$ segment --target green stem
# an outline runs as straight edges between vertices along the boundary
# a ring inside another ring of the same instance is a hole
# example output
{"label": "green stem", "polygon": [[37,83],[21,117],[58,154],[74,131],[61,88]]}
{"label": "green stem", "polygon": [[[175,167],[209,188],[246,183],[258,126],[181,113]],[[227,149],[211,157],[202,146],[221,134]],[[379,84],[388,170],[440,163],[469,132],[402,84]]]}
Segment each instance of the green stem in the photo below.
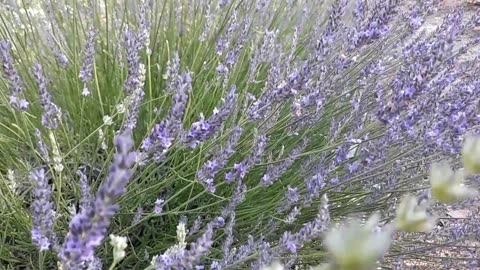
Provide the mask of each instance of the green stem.
{"label": "green stem", "polygon": [[39,259],[38,257],[39,270],[43,270],[44,268],[43,269],[44,259],[43,252],[41,251],[39,251]]}

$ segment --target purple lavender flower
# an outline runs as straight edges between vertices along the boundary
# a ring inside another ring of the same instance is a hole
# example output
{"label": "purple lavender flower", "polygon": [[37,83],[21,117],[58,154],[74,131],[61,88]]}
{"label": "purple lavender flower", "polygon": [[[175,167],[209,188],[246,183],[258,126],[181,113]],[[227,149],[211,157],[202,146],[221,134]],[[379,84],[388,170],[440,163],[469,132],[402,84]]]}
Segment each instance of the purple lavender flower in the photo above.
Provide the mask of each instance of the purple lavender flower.
{"label": "purple lavender flower", "polygon": [[358,21],[356,22],[362,22],[362,21],[365,17],[366,13],[365,0],[355,0],[356,4],[355,8],[352,13],[353,13],[354,18]]}
{"label": "purple lavender flower", "polygon": [[309,206],[312,200],[319,197],[320,192],[326,184],[325,181],[324,175],[321,175],[326,172],[322,172],[324,171],[317,173],[310,177],[306,177],[304,181],[308,191],[304,199],[304,204],[305,206]]}
{"label": "purple lavender flower", "polygon": [[93,257],[92,259],[88,260],[86,264],[87,268],[86,270],[101,270],[103,269],[103,265],[101,260],[97,257]]}
{"label": "purple lavender flower", "polygon": [[[238,247],[237,251],[233,259],[225,263],[225,265],[231,265],[232,263],[240,261],[244,259],[251,254],[255,252],[258,247],[264,243],[263,241],[255,241],[253,237],[254,236],[248,235],[248,239],[246,243]],[[211,265],[211,269],[222,269],[222,265],[216,261],[213,261]]]}
{"label": "purple lavender flower", "polygon": [[203,42],[207,39],[208,33],[208,32],[211,28],[212,22],[213,21],[212,18],[213,16],[211,8],[211,4],[210,2],[206,2],[204,14],[206,14],[205,16],[206,20],[202,28],[202,31],[199,37],[199,41],[202,42]]}
{"label": "purple lavender flower", "polygon": [[292,233],[286,230],[279,240],[281,249],[280,254],[287,252],[294,253],[306,243],[311,241],[321,236],[322,233],[328,229],[330,217],[328,209],[328,202],[325,196],[321,203],[319,208],[319,212],[317,216],[314,220],[307,223],[296,233]]}
{"label": "purple lavender flower", "polygon": [[30,172],[30,179],[35,182],[35,187],[33,191],[35,196],[33,207],[33,215],[32,242],[37,245],[40,251],[46,251],[53,245],[55,236],[53,230],[55,218],[55,213],[53,209],[54,204],[51,200],[51,195],[52,189],[49,185],[44,169],[38,169]]}
{"label": "purple lavender flower", "polygon": [[186,143],[192,149],[199,145],[201,142],[205,141],[208,137],[209,131],[211,130],[210,125],[205,119],[203,113],[200,113],[199,121],[192,123],[191,127],[186,136],[185,144]]}
{"label": "purple lavender flower", "polygon": [[272,165],[268,165],[266,173],[262,176],[261,180],[261,184],[264,186],[270,186],[280,178],[296,160],[298,155],[304,150],[306,146],[306,142],[302,142],[304,143],[301,143],[297,146],[289,153],[289,157],[287,158],[283,161],[278,164]]}
{"label": "purple lavender flower", "polygon": [[247,42],[248,36],[248,31],[250,30],[251,22],[250,18],[247,15],[242,22],[243,28],[242,26],[242,30],[237,38],[236,37],[235,46],[230,50],[229,50],[225,58],[225,63],[227,67],[227,69],[232,69],[233,67],[237,62],[238,57],[246,42]]}
{"label": "purple lavender flower", "polygon": [[229,219],[224,229],[226,236],[223,242],[222,247],[223,254],[224,260],[226,260],[233,255],[231,248],[232,245],[234,240],[233,235],[233,228],[235,224],[235,213],[236,212],[232,211],[229,216]]}
{"label": "purple lavender flower", "polygon": [[150,134],[142,143],[142,147],[144,151],[154,151],[154,159],[156,156],[156,160],[161,160],[168,149],[172,144],[182,127],[182,120],[186,107],[188,99],[188,94],[191,90],[191,78],[189,72],[185,72],[183,75],[178,77],[176,83],[176,91],[172,100],[172,104],[167,117],[163,119],[160,123],[155,125]]}
{"label": "purple lavender flower", "polygon": [[213,181],[214,178],[221,169],[224,168],[228,160],[232,157],[235,152],[234,148],[238,142],[242,133],[242,129],[240,127],[236,127],[229,136],[225,144],[222,149],[217,149],[213,159],[207,161],[197,172],[197,179],[211,192],[215,192],[215,187]]}
{"label": "purple lavender flower", "polygon": [[51,161],[49,154],[49,150],[48,146],[44,143],[41,133],[39,129],[36,129],[35,132],[35,136],[37,140],[37,147],[41,157],[42,157],[45,162],[50,163]]}
{"label": "purple lavender flower", "polygon": [[236,88],[233,84],[230,90],[222,101],[221,109],[214,109],[213,114],[205,121],[202,113],[199,121],[193,123],[191,128],[188,133],[186,138],[186,142],[191,148],[195,148],[199,144],[215,134],[221,127],[233,110],[237,100]]}
{"label": "purple lavender flower", "polygon": [[293,204],[299,201],[299,195],[297,186],[292,188],[289,184],[287,187],[286,198],[289,203]]}
{"label": "purple lavender flower", "polygon": [[217,66],[216,73],[217,71],[217,74],[221,77],[227,77],[228,73],[229,70],[227,66],[221,63]]}
{"label": "purple lavender flower", "polygon": [[133,172],[131,168],[135,162],[137,153],[132,151],[133,145],[133,141],[129,132],[115,136],[116,153],[113,158],[113,162],[110,167],[108,179],[99,189],[92,207],[83,209],[80,213],[74,216],[69,225],[69,231],[59,255],[62,264],[68,269],[76,269],[84,262],[92,258],[94,253],[94,249],[99,246],[104,238],[110,224],[110,220],[113,216],[119,207],[114,203],[116,199],[125,193],[125,187]]}
{"label": "purple lavender flower", "polygon": [[143,100],[145,94],[143,88],[145,80],[146,72],[144,64],[139,64],[138,78],[138,83],[137,87],[133,92],[129,98],[128,109],[126,114],[125,121],[122,126],[121,130],[129,129],[132,130],[136,127],[137,123],[137,119],[140,112],[141,104]]}
{"label": "purple lavender flower", "polygon": [[151,24],[147,17],[147,1],[141,3],[139,13],[139,24],[138,39],[140,43],[144,44],[147,49],[147,54],[151,53],[149,47],[148,49],[149,41],[149,36],[150,32]]}
{"label": "purple lavender flower", "polygon": [[173,123],[179,126],[182,120],[184,114],[188,99],[188,95],[192,88],[191,73],[186,71],[182,76],[178,76],[175,86],[176,91],[173,97],[172,101],[172,105],[169,111],[169,117]]}
{"label": "purple lavender flower", "polygon": [[93,70],[95,51],[96,33],[95,28],[91,25],[87,34],[87,41],[85,46],[83,63],[82,64],[79,74],[80,81],[81,81],[85,84],[91,82],[93,75]]}
{"label": "purple lavender flower", "polygon": [[279,59],[273,59],[265,83],[265,90],[261,97],[254,102],[248,109],[248,117],[249,121],[255,121],[266,117],[268,112],[271,112],[274,105],[291,99],[298,95],[298,89],[304,88],[306,71],[300,72],[296,70],[291,71],[288,75],[282,75],[282,61]]}
{"label": "purple lavender flower", "polygon": [[198,216],[195,220],[192,226],[188,231],[188,234],[186,235],[190,236],[198,232],[199,231],[202,224],[203,220],[202,216]]}
{"label": "purple lavender flower", "polygon": [[144,140],[142,144],[142,148],[146,151],[153,149],[157,151],[161,151],[164,153],[172,144],[175,138],[174,138],[173,134],[171,134],[169,129],[170,125],[170,121],[168,119],[164,119],[160,124],[155,125],[150,134],[149,137]]}
{"label": "purple lavender flower", "polygon": [[79,180],[81,197],[80,202],[80,208],[81,210],[85,209],[89,209],[93,206],[94,200],[94,198],[91,193],[91,189],[89,183],[88,184],[88,179],[84,172],[80,169],[76,171],[78,172],[77,173],[80,177],[80,182]]}
{"label": "purple lavender flower", "polygon": [[231,182],[235,179],[243,179],[248,173],[250,169],[256,165],[262,160],[267,144],[267,136],[264,134],[259,135],[257,130],[254,135],[255,137],[253,148],[249,156],[239,163],[234,164],[233,170],[226,173],[225,178],[225,182]]}
{"label": "purple lavender flower", "polygon": [[143,208],[142,207],[138,207],[136,212],[132,220],[131,225],[134,225],[138,223],[141,219],[144,212]]}
{"label": "purple lavender flower", "polygon": [[69,61],[67,56],[66,56],[52,39],[52,33],[50,32],[49,31],[46,35],[47,43],[50,48],[55,55],[56,58],[61,67],[64,68],[68,65]]}
{"label": "purple lavender flower", "polygon": [[191,244],[189,250],[181,249],[176,252],[172,254],[163,254],[157,257],[155,261],[153,266],[157,269],[167,270],[174,269],[192,269],[197,266],[202,258],[207,255],[213,243],[214,230],[224,225],[224,218],[218,217],[211,222],[207,225],[207,229],[195,242]]}
{"label": "purple lavender flower", "polygon": [[227,0],[220,0],[218,4],[219,6],[219,8],[223,8],[224,7],[228,4],[229,1]]}
{"label": "purple lavender flower", "polygon": [[256,265],[257,269],[261,269],[264,267],[271,265],[273,258],[270,245],[268,242],[262,241],[262,242],[259,246],[259,253],[257,261],[255,265]]}
{"label": "purple lavender flower", "polygon": [[127,77],[124,83],[124,89],[127,95],[131,95],[138,87],[140,84],[139,76],[140,77],[139,71],[140,57],[139,53],[143,48],[144,44],[140,39],[139,35],[127,29],[125,32],[125,44],[124,44],[126,51],[126,59],[128,66]]}
{"label": "purple lavender flower", "polygon": [[44,76],[41,64],[36,63],[33,67],[33,75],[39,89],[40,98],[41,102],[41,106],[44,111],[42,117],[42,123],[46,128],[51,129],[55,129],[58,127],[60,120],[60,110],[58,106],[52,102],[52,98],[50,94],[47,90],[48,81]]}
{"label": "purple lavender flower", "polygon": [[300,215],[300,208],[296,206],[291,210],[291,212],[286,216],[285,220],[287,224],[291,224],[292,223],[297,219],[298,215]]}
{"label": "purple lavender flower", "polygon": [[[465,64],[456,66],[455,61],[463,52],[461,47],[457,53],[454,44],[455,39],[475,25],[473,16],[465,25],[463,21],[463,11],[456,11],[447,15],[442,23],[430,37],[421,39],[404,47],[402,54],[403,65],[391,85],[392,93],[385,94],[381,90],[377,99],[380,106],[377,114],[380,120],[388,126],[388,136],[392,139],[399,139],[405,135],[411,138],[421,139],[429,144],[438,146],[446,152],[457,153],[460,147],[462,136],[467,129],[479,123],[480,118],[475,111],[477,99],[472,97],[472,90],[477,87],[477,80],[472,78],[479,76],[471,74],[472,68]],[[468,44],[477,44],[479,40],[474,40]]]}
{"label": "purple lavender flower", "polygon": [[262,43],[259,49],[256,49],[252,56],[250,60],[251,62],[249,68],[249,82],[253,82],[255,79],[259,65],[270,61],[273,57],[275,50],[274,50],[278,34],[277,31],[271,31],[265,30],[263,37]]}
{"label": "purple lavender flower", "polygon": [[165,201],[164,199],[160,199],[160,198],[155,201],[154,213],[157,214],[161,214],[163,210],[163,205]]}
{"label": "purple lavender flower", "polygon": [[222,209],[222,217],[226,218],[227,217],[234,213],[237,207],[245,198],[245,197],[247,190],[247,186],[240,180],[242,179],[237,179],[235,189],[230,199],[228,204],[223,208]]}
{"label": "purple lavender flower", "polygon": [[229,46],[232,40],[233,33],[234,33],[238,26],[237,17],[237,12],[235,9],[232,14],[228,23],[228,27],[225,28],[225,32],[223,36],[222,37],[218,39],[216,46],[216,54],[220,56]]}
{"label": "purple lavender flower", "polygon": [[10,97],[10,102],[15,109],[24,111],[28,108],[29,102],[22,98],[23,96],[23,92],[22,81],[17,71],[14,66],[13,61],[10,55],[11,43],[8,41],[2,40],[4,41],[0,41],[0,58],[2,62],[2,66],[3,76],[9,83]]}
{"label": "purple lavender flower", "polygon": [[165,92],[170,93],[174,92],[176,86],[175,83],[175,79],[179,76],[180,72],[180,60],[178,52],[174,52],[172,61],[168,60],[166,67],[166,71],[163,75],[163,79],[168,81],[167,82]]}
{"label": "purple lavender flower", "polygon": [[388,23],[392,21],[395,17],[397,2],[396,0],[390,0],[385,3],[379,3],[373,7],[373,11],[371,17],[367,19],[363,18],[364,14],[364,6],[357,1],[357,9],[355,10],[355,14],[360,23],[355,29],[355,33],[350,37],[350,43],[351,41],[350,49],[358,48],[373,41],[378,39],[387,33],[389,29]]}

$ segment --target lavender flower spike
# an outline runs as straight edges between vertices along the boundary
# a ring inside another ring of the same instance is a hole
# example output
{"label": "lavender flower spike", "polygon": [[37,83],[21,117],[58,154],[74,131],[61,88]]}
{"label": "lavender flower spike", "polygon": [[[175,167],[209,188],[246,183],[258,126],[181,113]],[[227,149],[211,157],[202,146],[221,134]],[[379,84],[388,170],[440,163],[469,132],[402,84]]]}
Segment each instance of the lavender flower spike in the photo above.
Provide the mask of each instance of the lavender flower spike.
{"label": "lavender flower spike", "polygon": [[248,157],[246,157],[242,162],[233,164],[233,169],[225,174],[225,180],[228,184],[236,179],[243,179],[247,175],[251,168],[255,166],[262,160],[268,140],[267,136],[264,134],[259,135],[257,130],[255,129],[254,134],[255,139],[252,150]]}
{"label": "lavender flower spike", "polygon": [[197,172],[197,178],[212,194],[215,190],[214,182],[214,178],[222,168],[224,168],[228,161],[232,156],[235,152],[234,148],[238,142],[242,133],[242,129],[240,127],[236,127],[232,132],[224,146],[223,149],[219,149],[215,154],[213,159],[208,160]]}
{"label": "lavender flower spike", "polygon": [[45,162],[50,163],[51,161],[51,159],[49,155],[49,150],[48,146],[44,143],[41,133],[42,132],[38,129],[36,129],[35,132],[35,136],[37,140],[37,146],[39,153],[41,157]]}
{"label": "lavender flower spike", "polygon": [[127,77],[124,83],[124,88],[127,95],[131,95],[138,87],[140,83],[139,78],[138,80],[139,74],[139,70],[140,58],[139,54],[143,47],[144,43],[140,39],[141,37],[137,34],[127,29],[125,32],[125,38],[126,58],[128,66]]}
{"label": "lavender flower spike", "polygon": [[[95,27],[91,26],[87,34],[87,42],[85,46],[84,57],[83,63],[79,73],[79,77],[81,81],[85,84],[89,83],[92,79],[93,75],[93,69],[95,50],[96,33],[94,28]],[[83,95],[86,96],[90,94],[90,93],[86,87],[83,90]]]}
{"label": "lavender flower spike", "polygon": [[172,104],[167,117],[163,119],[160,123],[155,125],[150,134],[143,142],[142,145],[143,150],[147,152],[153,150],[154,150],[154,159],[158,161],[163,159],[165,153],[172,144],[182,127],[182,120],[186,107],[188,99],[188,94],[191,90],[192,87],[191,82],[190,72],[186,72],[181,76],[177,77],[175,89],[177,89],[172,100]]}
{"label": "lavender flower spike", "polygon": [[33,243],[38,246],[40,251],[47,251],[53,243],[54,235],[53,228],[55,216],[55,213],[53,209],[53,203],[51,200],[51,195],[52,189],[48,184],[48,180],[43,169],[34,170],[30,175],[30,179],[36,182],[34,190],[35,199],[33,207],[33,217],[32,240]]}
{"label": "lavender flower spike", "polygon": [[92,208],[83,208],[80,213],[74,216],[69,226],[69,231],[59,255],[60,260],[66,269],[76,269],[84,262],[92,258],[96,247],[100,245],[106,234],[108,228],[110,224],[110,220],[113,216],[119,207],[114,203],[116,199],[125,193],[125,187],[132,175],[131,169],[135,162],[137,153],[132,151],[133,145],[132,137],[130,132],[125,132],[115,137],[114,143],[117,150],[109,170],[109,175],[107,181],[99,188]]}
{"label": "lavender flower spike", "polygon": [[152,261],[152,265],[148,269],[160,269],[164,270],[177,269],[194,269],[203,257],[208,254],[209,250],[213,243],[214,229],[224,226],[224,219],[221,217],[217,217],[207,225],[206,231],[193,243],[191,243],[190,248],[187,250],[183,248],[176,251],[172,253],[166,253],[159,256],[155,256]]}
{"label": "lavender flower spike", "polygon": [[94,199],[92,193],[91,195],[91,190],[88,179],[86,175],[82,169],[78,169],[77,172],[80,178],[79,183],[81,195],[80,204],[80,209],[87,209],[92,207],[93,205]]}
{"label": "lavender flower spike", "polygon": [[330,220],[330,214],[328,208],[328,199],[325,194],[321,199],[321,203],[319,207],[319,212],[314,220],[307,223],[296,233],[292,233],[289,231],[285,231],[285,232],[280,239],[280,246],[282,249],[281,253],[289,252],[294,253],[305,244],[321,236],[323,232],[327,231]]}
{"label": "lavender flower spike", "polygon": [[0,58],[2,62],[2,66],[3,76],[9,83],[10,97],[10,102],[15,109],[24,111],[28,108],[29,102],[22,98],[23,94],[22,81],[18,74],[18,73],[14,66],[13,61],[10,55],[11,43],[8,41],[2,40],[4,41],[0,41]]}
{"label": "lavender flower spike", "polygon": [[37,63],[33,68],[33,75],[38,87],[41,101],[41,106],[44,112],[42,116],[42,123],[46,128],[51,129],[56,129],[60,121],[60,110],[57,105],[52,102],[50,93],[47,90],[48,81],[44,76],[43,71],[41,65]]}
{"label": "lavender flower spike", "polygon": [[280,178],[296,160],[298,155],[301,154],[306,146],[306,142],[302,142],[304,143],[301,143],[297,146],[289,153],[289,157],[287,158],[283,161],[278,164],[274,165],[268,165],[266,173],[262,176],[261,180],[261,184],[264,186],[270,186]]}
{"label": "lavender flower spike", "polygon": [[235,106],[237,98],[236,90],[236,86],[232,84],[231,88],[224,99],[222,99],[222,104],[220,109],[215,108],[212,116],[210,116],[205,122],[203,115],[200,116],[200,120],[192,124],[192,126],[187,135],[186,142],[192,149],[210,137],[217,132],[233,110],[234,105]]}

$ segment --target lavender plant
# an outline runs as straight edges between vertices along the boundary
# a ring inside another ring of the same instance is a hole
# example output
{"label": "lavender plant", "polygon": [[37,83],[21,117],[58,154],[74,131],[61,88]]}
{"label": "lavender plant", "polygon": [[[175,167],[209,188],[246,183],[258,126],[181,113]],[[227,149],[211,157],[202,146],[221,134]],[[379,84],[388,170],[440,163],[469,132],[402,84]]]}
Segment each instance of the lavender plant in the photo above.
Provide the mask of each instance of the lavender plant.
{"label": "lavender plant", "polygon": [[[480,241],[478,188],[479,156],[479,38],[473,34],[480,25],[480,10],[470,10],[463,6],[445,10],[437,0],[419,1],[398,0],[260,1],[175,0],[61,1],[4,1],[0,3],[0,176],[0,266],[9,269],[214,269],[268,269],[322,267],[326,269],[374,269],[379,266],[401,269],[416,259],[473,269],[480,264],[474,252],[474,241]],[[470,209],[470,214],[457,219],[443,216],[453,209]],[[441,248],[462,252],[439,258],[434,252]],[[344,220],[356,220],[339,227]],[[362,247],[360,254],[351,246]]]}

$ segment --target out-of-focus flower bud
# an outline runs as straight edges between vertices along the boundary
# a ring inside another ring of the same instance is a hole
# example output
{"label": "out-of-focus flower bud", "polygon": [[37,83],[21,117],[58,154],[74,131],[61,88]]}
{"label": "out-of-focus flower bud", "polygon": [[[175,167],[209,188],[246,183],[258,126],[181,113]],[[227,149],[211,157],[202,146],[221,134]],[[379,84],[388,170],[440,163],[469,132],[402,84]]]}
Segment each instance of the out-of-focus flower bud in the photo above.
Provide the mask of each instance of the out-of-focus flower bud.
{"label": "out-of-focus flower bud", "polygon": [[344,227],[339,229],[333,229],[327,233],[325,240],[325,245],[332,255],[333,260],[332,265],[326,269],[356,270],[365,270],[374,268],[376,261],[384,255],[390,246],[393,227],[388,227],[380,231],[374,231],[380,219],[380,214],[374,214],[367,221],[365,225],[360,225],[360,222],[352,222]]}
{"label": "out-of-focus flower bud", "polygon": [[476,196],[479,193],[474,189],[470,188],[464,185],[464,173],[463,169],[454,172],[450,166],[447,161],[443,161],[432,164],[430,172],[430,180],[432,192],[433,197],[440,202],[449,203],[460,201]]}
{"label": "out-of-focus flower bud", "polygon": [[429,205],[425,202],[418,204],[415,196],[409,194],[403,197],[397,209],[396,213],[395,224],[397,228],[407,232],[425,232],[429,231],[435,227],[436,223],[436,219],[428,214],[426,211],[427,206]]}
{"label": "out-of-focus flower bud", "polygon": [[266,267],[262,267],[261,270],[284,270],[284,268],[282,264],[280,262],[276,261],[271,264],[271,265]]}
{"label": "out-of-focus flower bud", "polygon": [[480,172],[480,136],[470,136],[466,138],[461,151],[464,166],[467,171],[475,174],[479,174]]}

